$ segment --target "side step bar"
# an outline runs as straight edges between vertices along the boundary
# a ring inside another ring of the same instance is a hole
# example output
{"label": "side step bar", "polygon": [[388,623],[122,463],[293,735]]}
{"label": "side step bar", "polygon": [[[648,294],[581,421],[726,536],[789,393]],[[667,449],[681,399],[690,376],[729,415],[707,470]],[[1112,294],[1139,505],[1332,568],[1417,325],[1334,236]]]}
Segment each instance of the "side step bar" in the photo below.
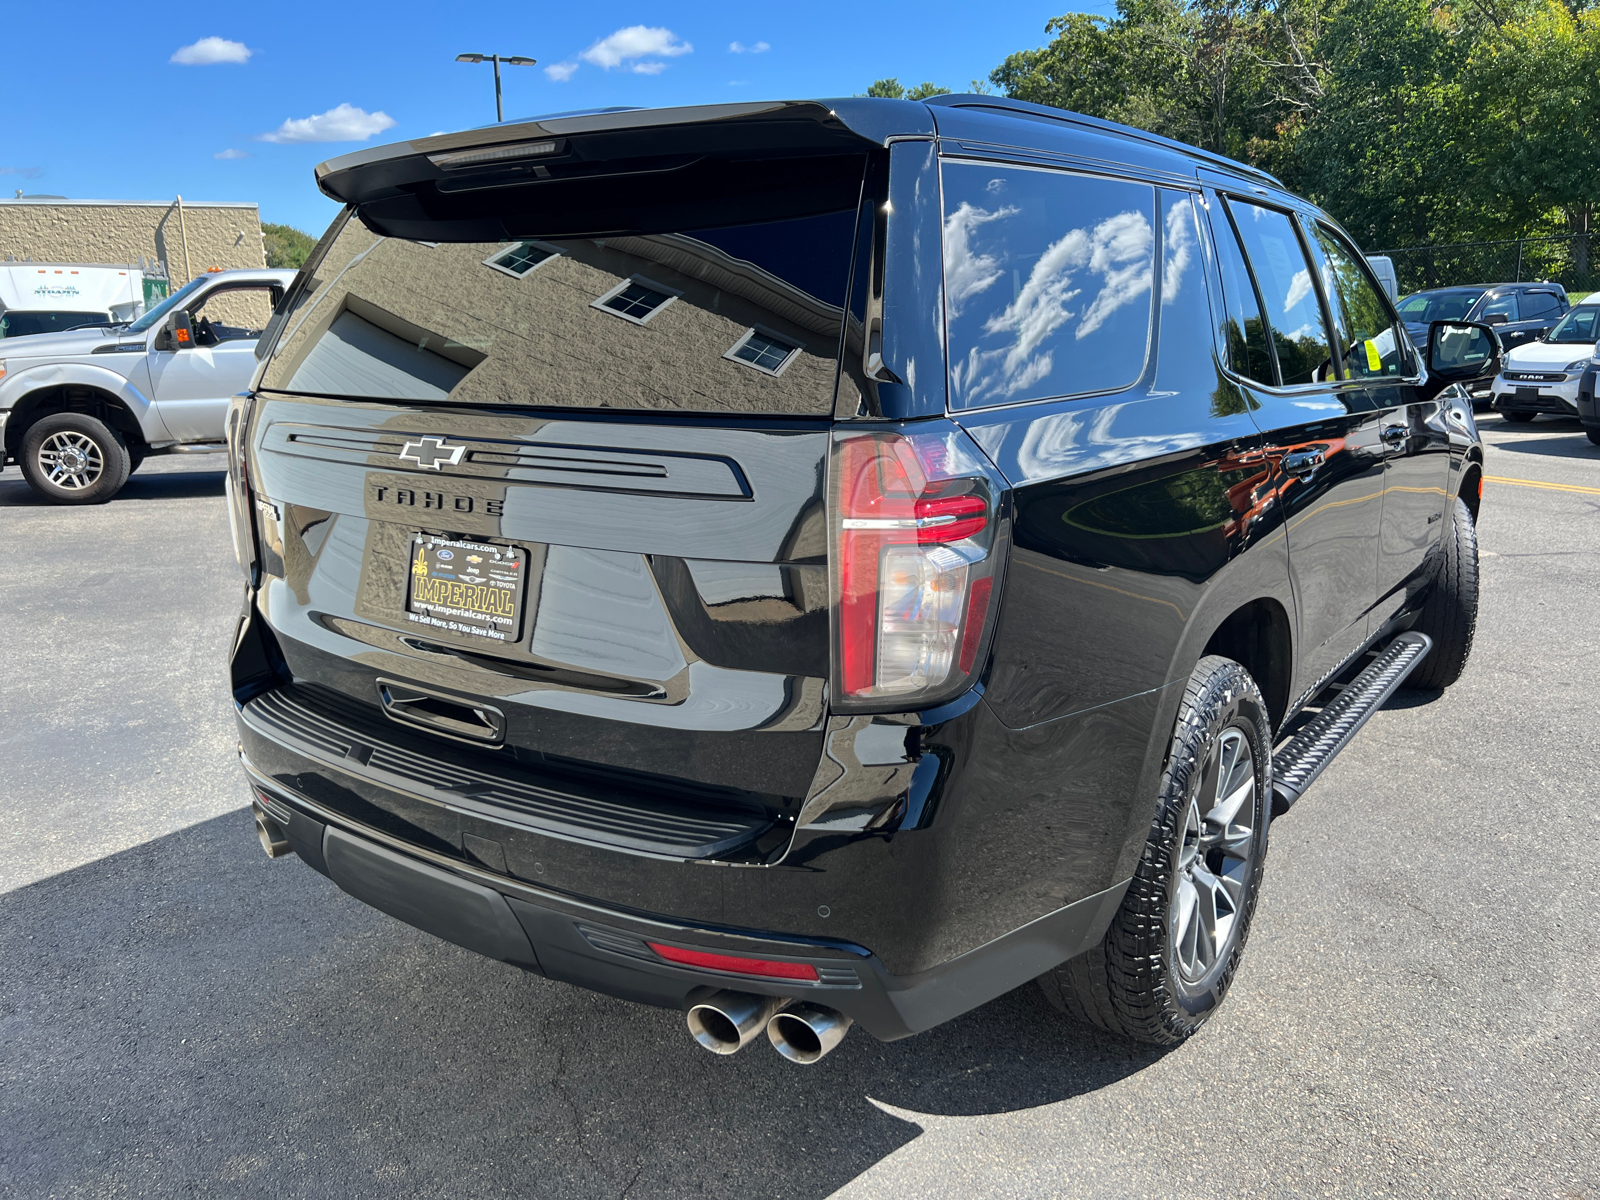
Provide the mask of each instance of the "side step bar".
{"label": "side step bar", "polygon": [[1273,817],[1286,812],[1363,726],[1374,715],[1428,653],[1433,644],[1427,635],[1410,631],[1399,635],[1287,744],[1273,755]]}

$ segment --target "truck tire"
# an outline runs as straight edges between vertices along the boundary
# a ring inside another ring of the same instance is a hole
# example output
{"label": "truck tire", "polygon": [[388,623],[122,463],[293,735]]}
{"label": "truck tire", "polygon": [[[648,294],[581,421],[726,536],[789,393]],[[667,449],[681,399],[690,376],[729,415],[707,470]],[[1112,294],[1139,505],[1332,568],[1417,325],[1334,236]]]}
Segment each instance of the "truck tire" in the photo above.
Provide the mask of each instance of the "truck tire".
{"label": "truck tire", "polygon": [[1600,427],[1586,427],[1585,432],[1588,439],[1593,444],[1600,445]]}
{"label": "truck tire", "polygon": [[1440,690],[1456,682],[1464,670],[1473,644],[1479,597],[1478,554],[1475,528],[1470,511],[1459,498],[1453,502],[1450,526],[1445,529],[1438,572],[1414,629],[1431,637],[1434,647],[1406,680],[1405,686],[1417,689]]}
{"label": "truck tire", "polygon": [[1241,959],[1262,878],[1267,842],[1271,783],[1271,727],[1267,707],[1254,680],[1241,664],[1215,655],[1202,658],[1186,685],[1154,816],[1132,883],[1100,944],[1038,978],[1051,1003],[1077,1018],[1133,1040],[1162,1045],[1178,1044],[1193,1034],[1220,1007]]}
{"label": "truck tire", "polygon": [[24,435],[20,465],[30,487],[45,500],[58,504],[104,504],[121,489],[129,474],[130,458],[123,436],[94,417],[76,412],[48,414],[32,424]]}

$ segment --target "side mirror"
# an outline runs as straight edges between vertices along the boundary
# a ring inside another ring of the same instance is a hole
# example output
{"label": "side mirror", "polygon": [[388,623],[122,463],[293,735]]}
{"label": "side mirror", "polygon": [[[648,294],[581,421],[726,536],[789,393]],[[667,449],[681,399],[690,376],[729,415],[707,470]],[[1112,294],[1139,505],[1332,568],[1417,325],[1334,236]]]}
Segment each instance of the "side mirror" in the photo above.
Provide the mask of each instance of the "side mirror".
{"label": "side mirror", "polygon": [[1486,324],[1460,321],[1437,321],[1430,324],[1427,357],[1433,395],[1451,383],[1464,383],[1496,374],[1501,366],[1502,345],[1498,334]]}
{"label": "side mirror", "polygon": [[191,319],[187,312],[180,309],[169,315],[164,324],[157,340],[156,349],[165,350],[184,350],[194,348],[195,344]]}
{"label": "side mirror", "polygon": [[1509,318],[1508,314],[1502,313],[1493,313],[1484,317],[1483,323],[1492,326],[1505,324],[1509,322]]}

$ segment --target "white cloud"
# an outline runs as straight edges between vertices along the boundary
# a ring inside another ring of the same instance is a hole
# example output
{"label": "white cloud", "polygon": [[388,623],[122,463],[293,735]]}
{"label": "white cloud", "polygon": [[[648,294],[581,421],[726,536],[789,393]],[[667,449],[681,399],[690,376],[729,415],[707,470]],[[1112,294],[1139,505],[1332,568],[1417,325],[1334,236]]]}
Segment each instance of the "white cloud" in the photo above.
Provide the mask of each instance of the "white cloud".
{"label": "white cloud", "polygon": [[174,52],[169,61],[183,65],[208,65],[222,63],[246,63],[253,52],[243,43],[212,36],[203,38]]}
{"label": "white cloud", "polygon": [[395,125],[395,120],[382,111],[369,113],[358,107],[344,103],[326,112],[306,118],[286,120],[277,130],[259,136],[259,140],[275,143],[292,143],[362,141]]}
{"label": "white cloud", "polygon": [[580,63],[568,61],[548,65],[544,70],[547,76],[555,82],[563,83],[569,80],[578,71]]}
{"label": "white cloud", "polygon": [[740,54],[748,53],[755,54],[763,53],[771,49],[770,44],[764,41],[759,41],[748,46],[738,41],[734,41],[728,46],[729,53]]}
{"label": "white cloud", "polygon": [[[1113,313],[1149,291],[1152,280],[1153,230],[1144,214],[1130,211],[1108,218],[1091,228],[1072,229],[1046,248],[1035,263],[1012,303],[985,320],[984,333],[1008,336],[1011,344],[983,352],[973,345],[966,361],[951,369],[955,385],[970,403],[985,395],[1011,396],[1052,375],[1055,333],[1064,325],[1078,317],[1077,340],[1097,331]],[[977,255],[978,268],[970,277],[968,295],[991,285],[997,272]],[[1099,289],[1085,309],[1077,304],[1086,289],[1077,280],[1084,270],[1101,279]],[[947,248],[947,280],[950,274],[950,256]]]}
{"label": "white cloud", "polygon": [[1284,312],[1290,312],[1311,293],[1312,285],[1308,269],[1302,268],[1292,277],[1289,290],[1284,301]]}
{"label": "white cloud", "polygon": [[943,236],[946,276],[947,303],[951,320],[958,316],[965,301],[989,288],[1002,276],[995,256],[973,252],[971,246],[972,231],[983,224],[1013,215],[1020,210],[1011,205],[990,212],[963,201],[955,212],[949,214],[944,223]]}
{"label": "white cloud", "polygon": [[251,153],[235,148],[229,148],[213,155],[214,159],[223,160],[237,160],[252,157]]}
{"label": "white cloud", "polygon": [[[667,28],[638,25],[621,29],[596,42],[579,56],[584,60],[608,70],[631,60],[674,57],[692,52],[692,45],[679,39]],[[665,64],[638,64],[632,68],[638,72],[641,65],[654,67],[639,73],[654,74],[665,68]]]}
{"label": "white cloud", "polygon": [[656,60],[633,63],[629,68],[631,72],[646,75],[657,75],[664,71],[668,64]]}

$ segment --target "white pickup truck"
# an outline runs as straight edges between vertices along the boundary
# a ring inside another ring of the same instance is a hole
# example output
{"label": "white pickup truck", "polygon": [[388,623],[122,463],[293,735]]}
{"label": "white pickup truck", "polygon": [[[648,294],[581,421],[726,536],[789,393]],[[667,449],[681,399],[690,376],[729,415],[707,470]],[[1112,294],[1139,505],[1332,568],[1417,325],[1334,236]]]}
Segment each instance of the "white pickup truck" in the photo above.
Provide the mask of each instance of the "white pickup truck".
{"label": "white pickup truck", "polygon": [[180,451],[225,448],[224,422],[231,397],[247,387],[256,367],[256,341],[295,273],[266,269],[213,272],[199,276],[130,324],[0,339],[0,465],[19,461],[28,484],[44,499],[63,504],[100,503],[112,498],[147,455]]}

